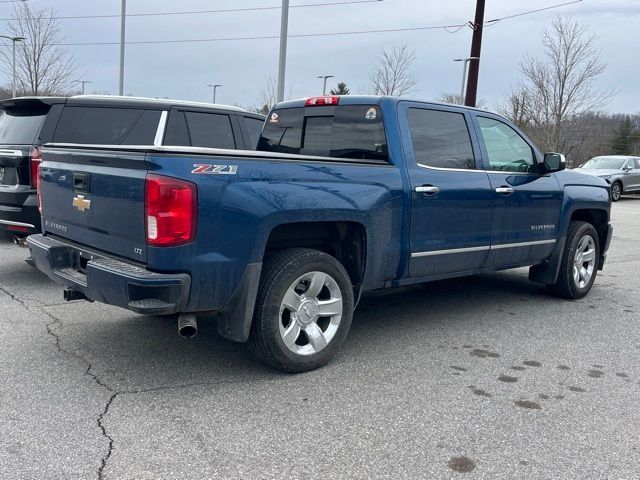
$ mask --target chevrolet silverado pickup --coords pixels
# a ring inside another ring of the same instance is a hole
[[[255,152],[164,145],[146,146],[51,144],[44,147],[39,186],[44,234],[30,236],[27,241],[36,266],[64,288],[66,300],[94,300],[150,315],[177,315],[179,331],[186,337],[195,334],[199,314],[217,312],[217,329],[221,336],[245,343],[263,363],[291,373],[317,368],[333,357],[347,336],[357,302],[363,292],[505,269],[529,267],[530,279],[571,300],[587,295],[604,263],[611,236],[609,187],[603,179],[566,170],[564,156],[554,153],[542,154],[525,135],[506,119],[488,112],[465,107],[387,97],[329,96],[280,103],[271,109]]]

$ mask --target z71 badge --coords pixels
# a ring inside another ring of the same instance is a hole
[[[236,175],[238,167],[235,165],[222,165],[200,164],[195,164],[192,166],[196,167],[190,172],[193,174],[200,174],[223,175]]]

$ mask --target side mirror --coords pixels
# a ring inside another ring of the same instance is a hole
[[[634,168],[628,165],[626,165],[623,169],[623,171],[627,173],[633,169]]]
[[[566,160],[564,155],[557,153],[545,153],[543,163],[543,168],[545,171],[545,173],[551,173],[561,171],[566,169]]]

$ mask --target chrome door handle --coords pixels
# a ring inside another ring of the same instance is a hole
[[[494,190],[498,193],[505,195],[509,195],[513,193],[514,193],[514,189],[510,187],[498,187]]]
[[[433,195],[439,193],[439,188],[435,186],[431,186],[430,185],[426,186],[421,186],[415,187],[415,191],[418,193],[424,193],[429,195]]]

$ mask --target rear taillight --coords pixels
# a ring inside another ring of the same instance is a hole
[[[148,174],[145,183],[145,204],[147,244],[155,246],[176,246],[191,242],[195,237],[197,214],[197,192],[196,185],[190,182],[173,178],[156,175]]]
[[[41,215],[43,213],[41,197],[41,163],[38,163],[36,171],[36,177],[35,175],[36,181],[37,195],[37,199],[38,209]]]
[[[315,106],[338,105],[339,101],[339,96],[322,96],[320,97],[312,97],[307,99],[305,105],[306,107]]]
[[[42,161],[42,158],[40,150],[38,147],[33,147],[30,157],[30,164],[31,186],[32,188],[37,189],[39,184],[39,167]]]

